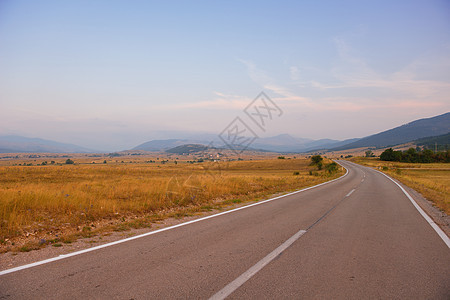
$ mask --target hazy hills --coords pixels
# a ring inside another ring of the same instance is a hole
[[[450,113],[446,113],[444,114],[429,118],[420,119],[398,127],[360,139],[354,142],[330,149],[336,151],[364,147],[374,147],[378,148],[397,145],[413,141],[421,138],[442,135],[450,132]]]
[[[71,144],[57,142],[43,139],[35,138],[30,138],[19,136],[13,136],[0,136],[0,153],[85,153],[94,152],[93,150]]]
[[[258,138],[249,146],[248,150],[258,150],[276,152],[289,152],[294,153],[315,151],[318,150],[329,150],[338,151],[356,148],[369,147],[379,148],[398,145],[414,141],[423,138],[428,138],[448,134],[450,131],[450,113],[446,113],[441,115],[429,118],[420,119],[401,126],[362,138],[349,139],[343,141],[328,139],[313,140],[311,139],[294,137],[288,134],[282,134],[272,137]],[[0,136],[0,153],[18,153],[22,152],[29,153],[83,153],[96,152],[93,150],[75,145],[36,138],[29,138],[17,136]],[[177,147],[190,144],[209,146],[220,148],[228,148],[218,135],[210,134],[203,134],[199,135],[192,135],[188,138],[172,139],[161,139],[148,141],[135,147],[130,150],[139,150],[155,152],[165,151]],[[448,139],[448,135],[435,140],[433,139],[419,142],[423,143],[438,143],[442,140]]]
[[[350,139],[342,141],[327,139],[316,140],[301,138],[297,138],[287,134],[281,134],[273,137],[259,138],[249,146],[249,149],[277,152],[306,152],[318,150],[331,150],[335,151],[366,147],[370,147],[379,148],[407,143],[422,138],[436,136],[446,134],[450,132],[450,113],[446,113],[441,115],[429,118],[420,119],[401,126],[378,133],[367,137]],[[215,136],[209,140],[188,140],[178,139],[149,141],[134,148],[133,150],[162,151],[185,144],[197,144],[208,145],[212,142],[215,147],[227,147]]]
[[[305,152],[313,149],[335,147],[354,141],[359,139],[354,139],[343,141],[328,139],[315,140],[303,138],[297,138],[287,134],[282,134],[276,136],[264,138],[259,138],[249,146],[249,150],[259,150],[277,152]],[[162,140],[154,140],[141,144],[131,150],[158,151],[165,151],[172,148],[188,144],[199,144],[207,146],[210,145],[221,148],[228,148],[217,136],[213,136],[213,139],[209,140],[172,139]]]
[[[342,141],[329,139],[311,140],[313,139],[296,138],[291,136],[287,134],[283,134],[272,137],[257,139],[254,143],[250,145],[251,148],[261,150],[277,152],[305,152],[319,148],[326,148],[337,147],[341,145],[356,141],[359,139],[354,139]]]
[[[199,140],[181,139],[167,139],[165,140],[152,140],[139,145],[131,149],[132,150],[139,150],[155,152],[159,151],[163,151],[180,146],[181,146],[189,144],[201,144],[206,145],[209,143],[204,141]]]

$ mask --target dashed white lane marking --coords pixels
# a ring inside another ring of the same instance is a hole
[[[352,189],[343,199],[336,204],[305,230],[301,230],[299,231],[277,248],[266,256],[245,272],[227,285],[222,289],[211,297],[209,300],[221,300],[227,297],[241,286],[268,264],[285,250],[303,235],[322,220],[336,208],[342,201],[353,193],[356,189]]]
[[[349,171],[346,168],[346,173],[340,177],[323,183],[279,196],[255,203],[230,210],[216,214],[193,220],[187,222],[164,228],[128,238],[105,244],[94,247],[71,253],[62,255],[48,259],[17,267],[1,271],[0,272],[0,276],[22,270],[45,264],[78,255],[94,251],[111,246],[159,233],[165,231],[184,226],[216,217],[238,211],[244,209],[259,205],[276,200],[281,198],[299,193],[322,186],[343,178],[348,175]]]
[[[211,297],[210,300],[218,300],[224,299],[232,293],[241,286],[269,263],[284,251],[304,234],[306,233],[306,230],[300,230],[277,248],[266,256],[245,272],[241,275],[231,282],[221,290]]]
[[[349,197],[355,190],[356,189],[352,189],[345,197]]]

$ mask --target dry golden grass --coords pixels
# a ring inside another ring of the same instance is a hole
[[[266,197],[272,194],[293,190],[319,183],[341,175],[343,171],[330,175],[324,171],[316,172],[316,176],[308,174],[312,170],[307,159],[267,159],[255,161],[210,162],[190,164],[184,161],[161,163],[123,163],[28,166],[0,166],[0,242],[6,244],[4,240],[27,235],[38,236],[42,234],[64,235],[65,233],[77,231],[82,234],[88,232],[94,227],[98,228],[118,221],[129,222],[134,220],[131,226],[147,226],[152,220],[170,216],[180,216],[198,211],[209,210],[233,203]]]
[[[399,180],[403,183],[421,193],[426,198],[434,203],[434,205],[443,211],[447,214],[450,214],[450,163],[434,163],[430,164],[387,162],[372,158],[363,158],[359,157],[351,160],[357,163],[376,168]]]

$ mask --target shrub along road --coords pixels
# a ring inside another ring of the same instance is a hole
[[[448,299],[450,295],[450,248],[416,209],[396,184],[376,171],[347,162],[341,162],[349,171],[346,176],[327,184],[256,205],[192,223],[93,251],[18,270],[2,271],[0,278],[0,299],[129,298],[139,299],[200,298],[275,298],[383,298]]]

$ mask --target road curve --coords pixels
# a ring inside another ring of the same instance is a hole
[[[71,299],[75,298],[122,299],[222,298],[237,299],[247,298],[258,299],[326,298],[345,299],[390,298],[405,299],[450,299],[450,249],[421,215],[397,185],[379,172],[348,162],[341,162],[349,171],[347,176],[328,184],[261,204],[94,251],[6,274],[0,275],[0,299]]]

